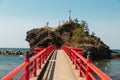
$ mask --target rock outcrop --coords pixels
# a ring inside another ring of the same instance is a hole
[[[5,55],[25,55],[27,53],[24,51],[16,50],[18,51],[13,50],[9,50],[5,49],[7,50],[0,50],[0,54]]]
[[[39,47],[46,47],[50,44],[53,44],[60,48],[63,43],[63,41],[59,35],[55,30],[54,28],[47,27],[45,28],[39,28],[33,29],[27,32],[27,36],[26,39],[29,43],[32,50],[34,49],[32,48]]]
[[[93,61],[94,60],[103,59],[108,59],[112,58],[111,56],[111,52],[112,52],[106,44],[104,44],[104,42],[100,40],[101,39],[92,34],[90,35],[91,34],[87,31],[85,31],[87,28],[84,30],[84,29],[83,25],[86,27],[84,22],[84,24],[82,24],[80,24],[73,21],[70,22],[66,22],[63,24],[59,26],[55,29],[55,28],[48,27],[40,28],[36,28],[31,30],[27,32],[26,41],[28,41],[30,46],[31,50],[33,50],[33,48],[38,47],[46,47],[49,45],[47,44],[52,44],[56,46],[58,47],[56,48],[60,48],[62,45],[66,45],[72,47],[80,47],[84,48],[84,54],[85,52],[84,56],[86,57],[88,51],[90,51],[92,56]]]

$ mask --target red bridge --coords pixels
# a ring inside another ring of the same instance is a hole
[[[29,54],[27,54],[25,59],[24,62],[12,71],[3,77],[1,80],[16,80],[15,78],[17,74],[21,73],[21,74],[18,78],[17,76],[17,80],[112,80],[112,79],[99,69],[95,66],[92,63],[92,62],[89,57],[90,57],[88,53],[87,59],[82,56],[83,54],[83,49],[81,48],[72,48],[65,46],[61,46],[63,47],[59,50],[56,50],[56,47],[52,45],[51,45],[46,48],[35,48],[34,51],[34,57],[33,55],[30,59]]]

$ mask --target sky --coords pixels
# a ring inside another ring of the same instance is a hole
[[[42,27],[47,23],[45,22],[49,22],[49,26],[55,27],[58,26],[58,22],[60,21],[67,20],[68,18],[68,10],[71,10],[71,17],[72,19],[77,18],[81,21],[81,20],[85,20],[88,24],[90,30],[90,34],[92,31],[94,32],[96,36],[100,37],[102,41],[106,44],[112,49],[120,49],[120,25],[120,0],[0,0],[0,46],[1,48],[5,47],[10,48],[16,47],[14,48],[29,48],[29,45],[27,41],[25,41],[26,36],[26,32],[34,28],[38,28]]]

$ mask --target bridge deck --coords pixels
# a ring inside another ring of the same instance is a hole
[[[76,78],[69,63],[64,52],[62,50],[58,50],[57,58],[56,61],[56,65],[54,75],[55,73],[53,80],[76,80]]]
[[[83,80],[85,79],[78,76],[79,75],[77,71],[74,70],[75,68],[74,67],[70,62],[68,58],[68,57],[63,50],[58,50],[58,52],[57,50],[55,54],[54,52],[51,58],[53,58],[49,60],[49,63],[46,70],[44,71],[47,71],[43,74],[47,76],[45,77],[44,75],[42,79],[38,78],[41,76],[35,77],[33,77],[29,80],[38,80],[36,79],[41,80]],[[39,74],[41,71],[41,69],[38,69],[37,74],[37,75],[41,75]],[[77,72],[77,75],[76,73]]]

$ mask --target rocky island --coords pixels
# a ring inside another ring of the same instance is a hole
[[[115,58],[120,57],[120,55],[113,53],[112,52],[109,48],[109,46],[104,43],[99,37],[95,36],[95,33],[93,32],[90,34],[88,26],[88,25],[83,19],[79,24],[79,20],[77,18],[73,20],[71,19],[68,21],[66,21],[61,24],[60,24],[55,28],[49,27],[48,24],[46,26],[39,28],[35,28],[29,31],[27,31],[26,40],[27,42],[28,40],[31,50],[33,50],[33,48],[38,47],[46,47],[49,45],[47,44],[52,44],[56,46],[58,48],[59,48],[63,45],[66,45],[72,47],[80,47],[84,49],[84,54],[85,52],[84,56],[86,56],[87,52],[90,51],[92,58],[92,60],[107,59]]]

